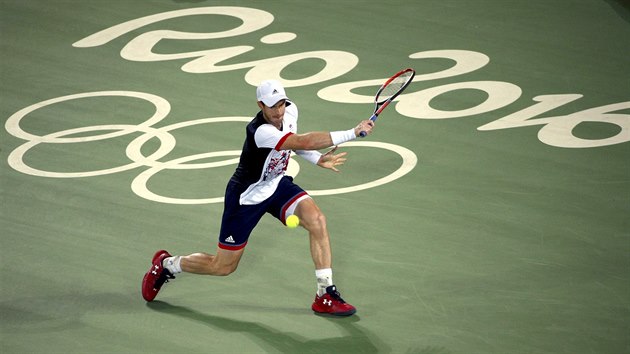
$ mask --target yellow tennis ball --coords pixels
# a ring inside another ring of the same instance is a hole
[[[285,223],[286,221],[286,226],[291,229],[295,228],[298,226],[299,226],[300,221],[298,217],[295,215],[291,215],[287,217]]]

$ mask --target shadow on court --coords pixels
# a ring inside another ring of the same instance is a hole
[[[367,353],[376,353],[389,352],[391,349],[374,335],[356,324],[361,320],[358,316],[343,318],[334,318],[322,317],[323,320],[334,324],[342,328],[345,333],[342,337],[311,340],[294,333],[281,332],[261,323],[243,321],[201,313],[185,307],[176,306],[160,301],[156,301],[146,304],[151,309],[163,313],[181,317],[206,325],[214,329],[229,332],[239,332],[251,338],[260,345],[263,350],[272,350],[289,353],[330,353],[332,347],[337,351],[347,351]]]
[[[605,0],[615,11],[621,18],[630,23],[630,0]]]
[[[188,319],[205,325],[217,330],[229,332],[239,332],[251,338],[265,351],[278,351],[284,353],[320,353],[341,352],[364,353],[388,353],[392,351],[388,345],[372,332],[365,329],[358,325],[361,319],[357,316],[335,318],[324,316],[319,316],[322,320],[340,327],[346,334],[340,337],[311,340],[295,333],[281,332],[261,323],[236,320],[225,317],[204,314],[186,307],[172,305],[162,301],[155,301],[146,304],[149,308],[155,311]],[[410,354],[447,354],[451,352],[441,347],[425,347],[423,348],[411,348],[404,352]]]

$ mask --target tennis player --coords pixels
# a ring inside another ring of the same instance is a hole
[[[252,231],[264,214],[269,213],[284,223],[288,216],[294,214],[299,217],[300,223],[309,233],[311,255],[314,263],[317,292],[312,307],[313,312],[348,317],[356,312],[355,307],[344,301],[333,282],[331,247],[325,216],[312,198],[285,173],[292,151],[313,164],[338,172],[337,167],[345,162],[345,153],[335,153],[338,145],[356,138],[362,132],[371,133],[374,123],[369,120],[361,121],[355,128],[345,131],[297,133],[298,110],[295,103],[289,100],[281,84],[273,79],[262,82],[256,89],[259,112],[246,128],[246,137],[238,165],[226,188],[222,221],[216,254],[195,253],[184,256],[173,256],[164,250],[157,251],[152,260],[152,265],[142,280],[142,295],[146,301],[153,301],[165,282],[182,272],[220,276],[227,276],[236,270]],[[316,150],[330,148],[324,155]]]

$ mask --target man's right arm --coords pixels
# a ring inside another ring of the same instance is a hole
[[[367,134],[371,134],[374,124],[374,122],[370,120],[364,120],[357,125],[354,129],[346,131],[324,132],[325,131],[310,132],[302,134],[292,134],[286,138],[278,149],[279,150],[317,150],[326,148],[346,142],[354,139],[359,135],[361,131],[365,131]]]

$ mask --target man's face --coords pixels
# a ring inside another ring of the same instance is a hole
[[[263,103],[259,101],[258,105],[262,111],[265,121],[279,129],[281,129],[286,106],[286,100],[280,100],[272,107],[268,107]]]

